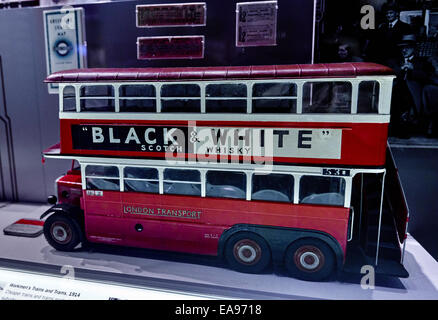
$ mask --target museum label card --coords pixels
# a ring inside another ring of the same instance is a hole
[[[276,45],[277,31],[277,14],[278,8],[277,1],[263,1],[259,2],[245,2],[236,4],[236,47],[257,46],[272,46]]]
[[[204,36],[175,36],[171,37],[139,37],[137,40],[137,49],[138,59],[142,60],[165,59],[200,59],[204,57]]]
[[[164,27],[187,26],[206,26],[206,5],[205,1],[200,3],[191,3],[169,4],[141,5],[137,5],[136,7],[137,27]]]

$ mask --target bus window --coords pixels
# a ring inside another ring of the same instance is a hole
[[[113,86],[109,85],[92,85],[81,87],[80,91],[81,109],[82,112],[93,111],[115,111],[114,96],[114,90]]]
[[[206,177],[206,196],[211,197],[231,198],[246,199],[246,174],[242,172],[218,171],[208,171]]]
[[[75,112],[76,110],[76,99],[75,88],[72,86],[66,86],[63,90],[63,111],[66,112]]]
[[[254,113],[296,113],[296,100],[288,99],[262,99],[254,100],[253,98],[252,111]]]
[[[339,206],[344,206],[345,190],[345,181],[343,178],[335,177],[307,176],[302,176],[300,180],[300,190],[299,194],[300,198],[300,203],[307,204],[317,204]]]
[[[154,168],[147,168],[129,167],[124,168],[124,190],[128,192],[138,192],[155,193],[159,193],[159,189],[158,170]]]
[[[379,83],[376,81],[362,81],[359,86],[357,113],[378,113],[379,91]]]
[[[296,96],[296,84],[292,83],[257,83],[253,85],[253,97],[287,97]]]
[[[120,112],[155,112],[156,110],[155,87],[152,85],[122,85],[119,89],[119,94]]]
[[[199,85],[193,84],[171,84],[167,85],[163,85],[161,88],[161,112],[200,112],[201,99],[200,98],[200,89]]]
[[[218,113],[222,112],[227,113],[247,113],[247,88],[245,84],[210,84],[206,86],[206,112],[214,113]]]
[[[86,188],[89,190],[102,190],[119,191],[120,187],[119,178],[119,169],[115,166],[106,166],[92,165],[88,165],[85,170],[86,182]]]
[[[252,178],[252,200],[276,201],[281,202],[293,202],[293,195],[294,179],[292,175],[280,174],[254,174]]]
[[[302,113],[351,113],[352,88],[351,83],[347,82],[306,82],[303,87],[303,106]]]
[[[164,194],[170,194],[191,195],[200,196],[201,194],[201,187],[200,172],[196,170],[182,169],[164,169]]]
[[[155,98],[155,87],[152,85],[145,85],[141,84],[143,85],[124,85],[120,86],[119,91],[119,96],[122,97],[144,97]]]
[[[296,113],[296,97],[297,93],[296,84],[292,83],[257,83],[253,85],[253,90],[252,113]]]

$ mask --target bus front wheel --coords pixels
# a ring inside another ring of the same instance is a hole
[[[44,226],[44,233],[45,237],[49,244],[57,250],[62,251],[72,251],[81,241],[81,231],[80,227],[76,221],[72,218],[68,216],[60,214],[53,214],[45,221]]]
[[[336,265],[334,253],[329,246],[321,240],[315,239],[301,239],[303,240],[298,240],[290,245],[286,252],[285,259],[285,265],[291,276],[300,279],[310,281],[320,281],[326,279],[333,271]]]
[[[263,238],[255,234],[248,232],[241,232],[232,236],[227,242],[225,250],[225,257],[231,268],[239,272],[254,273],[258,273],[264,270],[269,264],[271,260],[271,254],[269,246]]]

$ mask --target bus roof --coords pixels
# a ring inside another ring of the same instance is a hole
[[[394,75],[392,69],[382,65],[371,63],[359,62],[361,63],[341,63],[319,64],[274,65],[258,66],[202,67],[142,68],[99,68],[79,69],[57,72],[50,75],[45,79],[45,82],[68,83],[76,82],[125,81],[154,81],[167,80],[171,81],[196,80],[250,79],[271,78],[297,78],[306,77],[310,78],[333,77],[352,77],[370,75]]]

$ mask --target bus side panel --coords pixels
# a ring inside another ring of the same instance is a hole
[[[357,123],[355,124],[350,124],[351,129],[343,130],[342,145],[342,160],[339,164],[366,166],[384,166],[386,159],[386,147],[388,135],[388,123],[377,124],[361,123]]]
[[[99,242],[117,244],[123,244],[124,227],[122,218],[121,197],[121,193],[117,191],[105,191],[83,190],[83,197],[86,239],[92,242]]]
[[[227,226],[223,225],[216,225],[208,224],[204,217],[205,210],[203,198],[196,198],[184,196],[172,196],[140,193],[124,192],[122,195],[122,208],[124,221],[126,225],[126,239],[125,244],[129,246],[143,247],[161,250],[167,250],[210,255],[217,255],[217,244],[220,236]],[[137,225],[141,225],[142,231],[136,229]]]
[[[369,166],[384,166],[386,157],[386,143],[387,139],[388,123],[351,123],[347,122],[343,123],[323,122],[250,122],[236,121],[220,122],[196,121],[198,127],[239,127],[286,128],[342,129],[341,155],[339,159],[313,158],[273,157],[274,163],[285,164],[291,164],[302,163],[315,164]],[[187,121],[174,121],[106,120],[61,119],[61,154],[93,155],[100,156],[112,156],[139,157],[153,159],[165,159],[165,152],[146,152],[139,149],[142,145],[146,145],[145,140],[132,151],[110,150],[105,149],[104,144],[99,143],[87,149],[73,149],[72,125],[84,125],[109,126],[116,127],[121,125],[146,126],[187,127]],[[199,154],[196,158],[200,159]]]
[[[216,255],[218,248],[218,242],[224,230],[238,224],[249,224],[265,226],[273,226],[311,230],[324,232],[336,238],[345,255],[348,226],[349,208],[289,204],[228,199],[201,198],[186,196],[145,194],[139,193],[123,193],[122,198],[123,216],[127,224],[126,245],[167,250]],[[140,232],[136,230],[136,224],[141,224],[143,230]]]
[[[219,199],[206,199],[209,203],[209,207],[208,214],[206,218],[208,223],[218,224],[226,221],[229,226],[242,223],[264,226],[275,226],[324,232],[330,235],[337,240],[345,255],[348,230],[349,209],[341,207],[309,205],[296,205],[288,203],[279,203],[260,201],[254,201]],[[247,204],[241,206],[238,202]],[[243,207],[246,207],[245,213]]]

